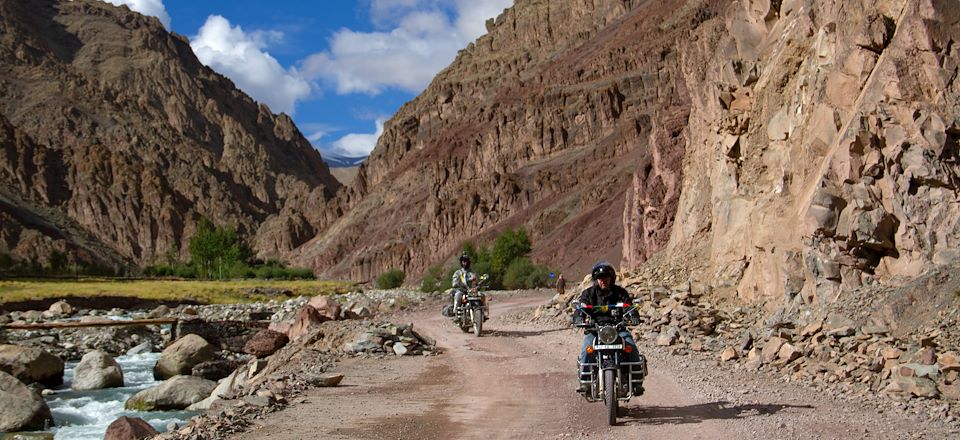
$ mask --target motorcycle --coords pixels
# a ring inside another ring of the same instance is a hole
[[[582,394],[590,402],[603,401],[607,408],[609,425],[615,425],[620,401],[628,401],[632,397],[643,393],[642,383],[647,374],[646,358],[638,352],[639,361],[633,362],[627,361],[628,355],[635,348],[626,343],[620,333],[626,330],[627,325],[639,325],[638,307],[628,303],[596,306],[577,304],[574,325],[594,335],[594,342],[586,350],[588,357],[593,356],[592,360],[578,359],[580,389],[588,389]],[[599,322],[593,317],[596,312],[610,313],[613,319]]]
[[[480,337],[482,333],[482,327],[485,320],[486,308],[484,304],[484,296],[481,289],[486,287],[484,283],[489,279],[489,275],[485,274],[480,277],[478,282],[472,284],[461,298],[461,302],[455,313],[454,322],[460,327],[463,332],[469,332],[472,327],[475,336]]]

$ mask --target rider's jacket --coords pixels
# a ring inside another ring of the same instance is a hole
[[[452,279],[452,288],[460,290],[466,290],[470,286],[474,284],[476,279],[476,275],[468,269],[460,268],[453,274]]]
[[[596,284],[582,292],[578,300],[583,305],[592,305],[594,306],[633,302],[625,289],[617,285],[612,285],[608,290],[602,290]],[[593,309],[590,314],[599,323],[609,320],[613,320],[611,311],[602,311],[597,309]]]

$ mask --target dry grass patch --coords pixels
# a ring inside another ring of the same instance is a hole
[[[292,296],[314,296],[324,294],[328,295],[348,292],[356,288],[355,283],[309,280],[246,280],[224,281],[172,280],[126,280],[104,279],[84,279],[80,280],[0,280],[0,304],[12,302],[53,298],[86,297],[134,297],[146,300],[163,301],[195,301],[200,303],[215,304],[244,303],[262,301],[278,298],[278,295],[269,295],[258,291],[290,291]]]

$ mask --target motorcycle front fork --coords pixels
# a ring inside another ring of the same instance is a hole
[[[602,381],[602,370],[595,368],[596,363],[588,363],[580,365],[578,380],[582,388],[585,384],[591,391],[584,396],[589,400],[598,400],[602,399],[603,389],[600,382]],[[620,364],[626,369],[627,381],[628,385],[626,389],[622,388],[617,394],[621,400],[628,400],[631,396],[639,395],[638,391],[643,390],[642,386],[645,373],[645,365],[641,365],[640,361]],[[623,385],[623,369],[620,374],[616,375],[619,384],[613,384],[613,386]],[[603,384],[603,386],[608,386],[611,384]]]

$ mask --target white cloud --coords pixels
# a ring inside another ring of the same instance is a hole
[[[159,19],[166,29],[170,29],[171,19],[165,8],[162,0],[103,0],[117,6],[126,5],[132,10],[148,16],[154,16]]]
[[[378,118],[375,123],[376,127],[374,134],[349,134],[333,142],[331,150],[333,153],[349,157],[358,157],[368,155],[374,148],[378,139],[383,133],[385,118]]]
[[[485,23],[487,19],[494,18],[500,14],[503,10],[513,4],[513,0],[490,0],[486,1],[466,0],[456,0],[458,15],[455,23],[458,31],[469,42],[473,41],[487,32]]]
[[[452,61],[457,52],[486,31],[484,24],[487,19],[495,16],[511,5],[514,0],[373,0],[371,4],[371,16],[375,25],[393,27],[390,31],[364,32],[342,29],[333,36],[329,50],[308,57],[301,65],[301,72],[308,78],[321,80],[335,87],[339,94],[356,93],[377,94],[388,88],[396,88],[417,94],[426,87],[435,75]],[[448,11],[452,11],[453,23],[448,17]]]
[[[218,15],[211,15],[200,29],[197,35],[191,38],[191,46],[200,61],[234,81],[238,87],[258,101],[266,103],[275,112],[285,112],[293,115],[296,102],[311,95],[311,85],[293,68],[285,69],[268,53],[264,50],[269,44],[282,40],[284,34],[274,31],[244,32],[240,26],[232,26],[226,18]]]

